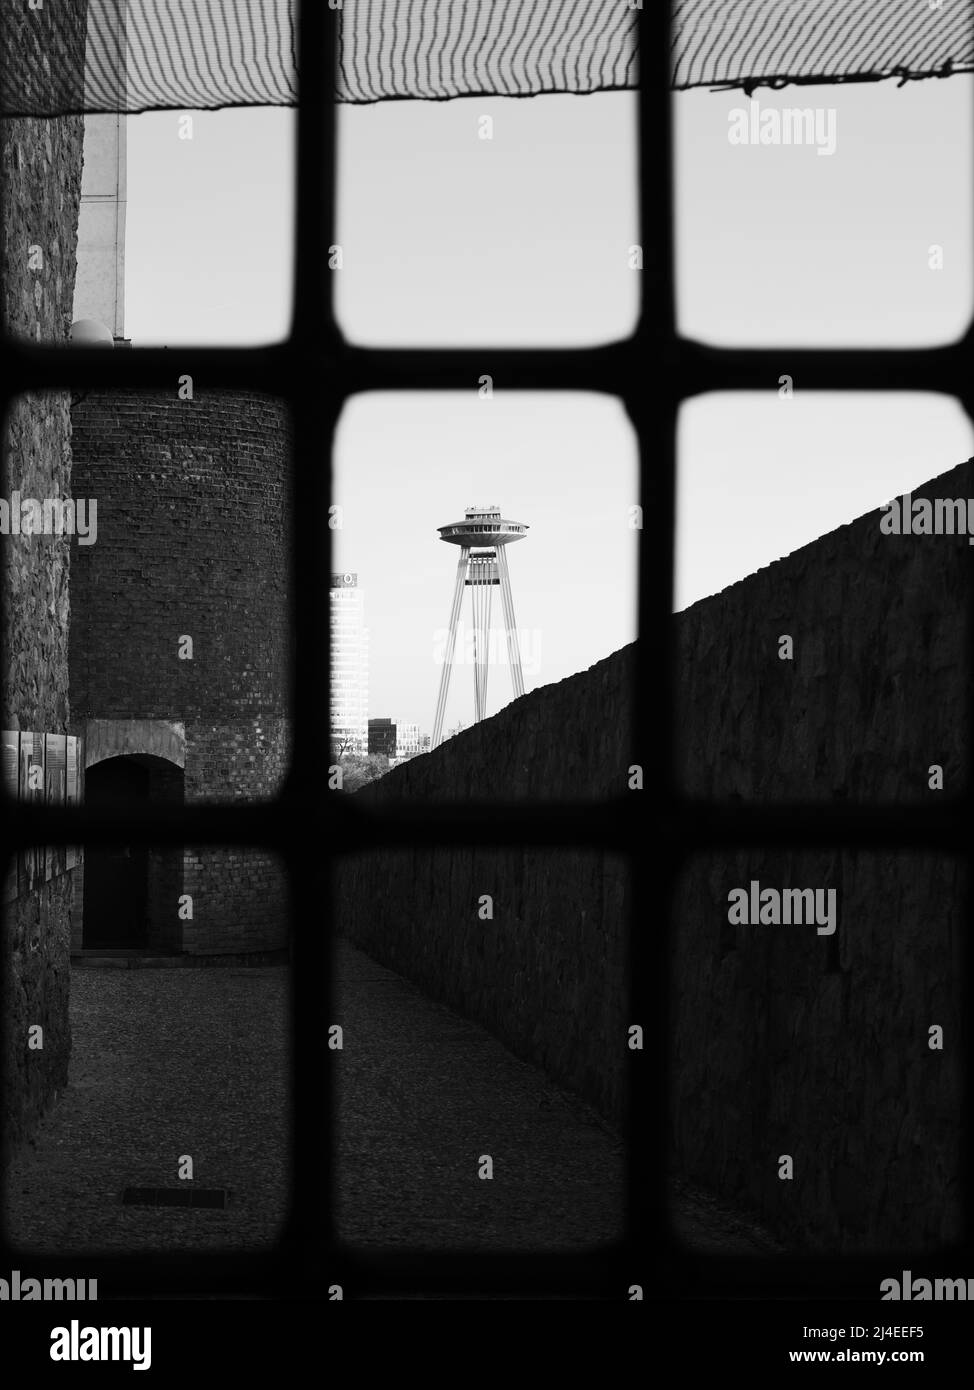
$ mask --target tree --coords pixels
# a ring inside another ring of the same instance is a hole
[[[342,790],[346,792],[354,792],[383,776],[389,769],[389,759],[384,755],[372,755],[348,754],[338,760],[342,773]]]

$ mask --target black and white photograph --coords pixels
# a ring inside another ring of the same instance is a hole
[[[223,1373],[279,1369],[297,1344],[312,1375],[339,1365],[350,1346],[330,1305],[354,1301],[627,1301],[647,1310],[645,1353],[682,1371],[824,1362],[950,1366],[974,1282],[970,1156],[971,841],[974,607],[974,7],[969,0],[190,0],[5,0],[0,9],[2,874],[0,1109],[0,1328],[35,1366],[109,1361],[177,1380],[218,1345]]]

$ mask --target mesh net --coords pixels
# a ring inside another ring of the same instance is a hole
[[[635,86],[638,13],[623,0],[492,0],[458,5],[455,0],[398,0],[392,4],[371,0],[346,0],[341,31],[338,96],[342,101],[367,102],[398,97],[441,99],[463,95],[521,96],[555,92],[587,93]]]
[[[875,80],[892,77],[908,80],[974,71],[974,4],[963,0],[798,0],[675,0],[672,86],[678,89],[698,87],[741,87],[748,91],[760,85]]]
[[[4,31],[35,29],[35,41],[5,45],[17,58],[4,64],[0,93],[0,111],[11,116],[296,104],[295,0],[88,0],[87,45],[67,40],[64,4],[78,12],[83,0],[50,0],[38,10],[6,4],[1,12]],[[468,95],[529,96],[556,92],[589,93],[637,86],[637,0],[343,0],[330,11],[340,32],[336,100],[363,104],[399,98],[439,100]],[[672,84],[676,89],[735,86],[750,90],[760,85],[942,76],[974,70],[973,0],[725,0],[673,0]]]

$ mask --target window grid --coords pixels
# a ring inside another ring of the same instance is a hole
[[[639,103],[642,316],[628,341],[582,350],[377,350],[345,345],[331,315],[326,248],[334,226],[334,110],[329,83],[306,77],[298,110],[298,160],[294,313],[291,337],[279,345],[242,349],[138,349],[107,357],[92,348],[39,348],[6,338],[0,344],[2,410],[19,394],[50,389],[170,389],[184,371],[208,389],[253,389],[287,401],[294,421],[294,544],[290,563],[296,632],[291,688],[294,749],[317,748],[326,715],[330,652],[315,636],[327,621],[331,552],[327,517],[332,471],[321,467],[321,439],[331,437],[345,399],[363,390],[474,390],[486,361],[501,390],[603,391],[623,399],[640,441],[643,527],[639,566],[639,627],[633,699],[657,718],[637,721],[654,731],[630,758],[645,768],[645,792],[621,794],[606,806],[478,805],[369,808],[323,789],[320,760],[295,758],[277,802],[247,806],[135,807],[121,815],[82,807],[72,814],[12,804],[0,790],[0,826],[10,853],[35,842],[109,844],[120,835],[144,845],[262,845],[278,851],[288,868],[292,895],[291,1026],[292,1181],[287,1229],[274,1252],[132,1255],[43,1260],[44,1272],[123,1282],[131,1296],[207,1293],[326,1297],[329,1284],[342,1284],[345,1298],[388,1292],[533,1292],[626,1300],[630,1283],[641,1283],[645,1298],[671,1297],[691,1272],[697,1296],[865,1293],[872,1298],[891,1257],[709,1259],[668,1244],[665,1191],[668,1084],[668,932],[650,930],[688,855],[696,851],[777,845],[936,850],[961,856],[969,871],[974,852],[964,828],[974,797],[970,771],[974,698],[967,719],[968,776],[964,795],[943,807],[723,805],[691,802],[679,793],[671,760],[675,644],[672,617],[676,419],[682,400],[711,390],[773,390],[784,363],[801,390],[932,390],[956,396],[972,415],[972,329],[957,345],[930,350],[852,351],[708,348],[676,337],[673,292],[670,19],[667,5],[638,11],[642,65]],[[331,986],[329,934],[322,920],[321,842],[329,845],[329,862],[368,849],[452,844],[583,846],[626,858],[634,892],[630,923],[631,1017],[645,1026],[645,1051],[629,1054],[628,1235],[621,1246],[596,1254],[353,1254],[335,1247],[329,1213],[334,1177],[333,1065],[322,1026],[321,991]],[[337,11],[310,3],[298,15],[299,53],[304,74],[334,71]],[[964,978],[971,998],[974,952],[967,952]],[[970,1192],[970,1146],[964,1152],[966,1191]],[[974,651],[974,605],[966,634]],[[968,872],[968,923],[974,924]]]

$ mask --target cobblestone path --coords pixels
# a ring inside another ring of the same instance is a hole
[[[287,967],[212,969],[78,969],[72,978],[73,1053],[68,1087],[45,1121],[35,1143],[17,1153],[8,1176],[4,1203],[8,1235],[18,1246],[44,1253],[236,1249],[271,1244],[285,1219],[287,1188]],[[425,997],[414,986],[344,942],[337,951],[336,1017],[345,1032],[338,1087],[338,1226],[343,1239],[364,1248],[579,1250],[612,1240],[623,1230],[623,1148],[617,1135],[587,1106],[553,1086],[539,1070],[517,1059],[484,1030]],[[674,1201],[676,1226],[689,1243],[706,1250],[771,1253],[780,1247],[758,1226],[688,1184],[679,1184]],[[178,1163],[184,1154],[193,1157],[195,1186],[229,1188],[227,1210],[122,1206],[124,1186],[179,1186]],[[493,1177],[481,1179],[485,1155],[492,1160]]]

